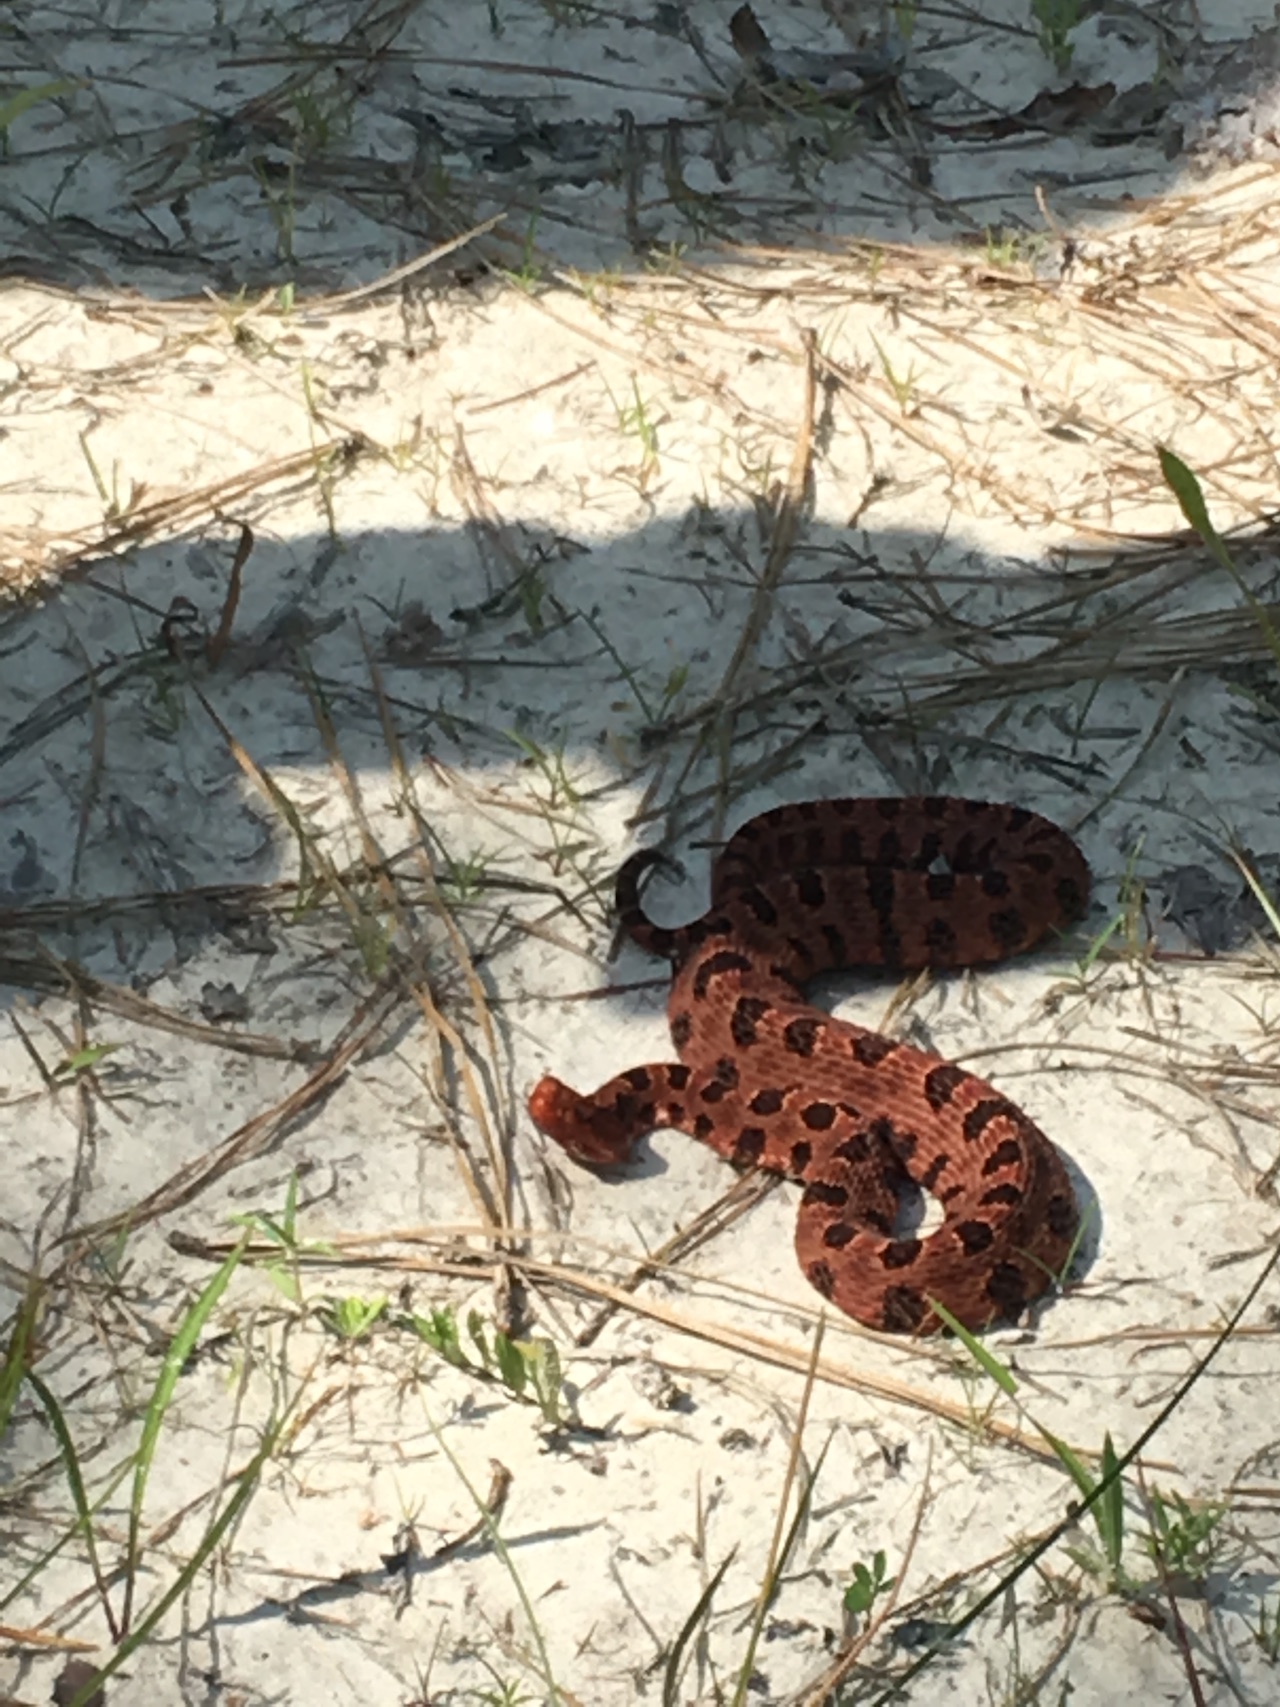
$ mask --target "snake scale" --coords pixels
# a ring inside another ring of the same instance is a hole
[[[629,858],[616,879],[616,904],[622,928],[640,947],[674,963],[668,1016],[678,1061],[631,1067],[587,1096],[546,1075],[528,1098],[532,1119],[576,1161],[597,1166],[623,1163],[638,1138],[655,1127],[678,1127],[734,1162],[781,1173],[803,1183],[795,1240],[800,1266],[822,1298],[874,1329],[922,1334],[939,1328],[934,1298],[971,1330],[1017,1315],[1052,1284],[1068,1259],[1080,1220],[1071,1184],[1058,1152],[1031,1119],[988,1083],[946,1059],[830,1015],[804,1001],[803,983],[828,970],[865,966],[897,972],[981,966],[1018,954],[1084,916],[1089,894],[1089,867],[1065,831],[1029,810],[958,797],[831,799],[777,807],[735,831],[713,864],[709,911],[693,923],[671,929],[651,922],[640,901],[640,877],[662,857],[648,849]],[[943,1224],[923,1237],[901,1230],[901,1206],[913,1187],[942,1203]]]

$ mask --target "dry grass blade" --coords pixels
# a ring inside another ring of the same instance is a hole
[[[486,1056],[486,1085],[494,1102],[499,1130],[491,1117],[490,1102],[472,1066],[471,1053],[461,1033],[442,1012],[432,990],[420,947],[413,950],[414,975],[409,986],[432,1036],[448,1051],[462,1086],[467,1108],[483,1141],[493,1187],[478,1173],[450,1122],[449,1137],[455,1160],[473,1204],[484,1219],[496,1227],[511,1220],[512,1175],[508,1145],[512,1122],[496,1099],[504,1076],[498,1040],[483,987],[464,936],[440,891],[430,856],[428,828],[417,802],[413,781],[393,719],[379,666],[365,643],[366,663],[370,670],[385,743],[403,798],[419,828],[413,856],[431,912],[443,924],[457,965],[462,972]],[[504,1316],[509,1315],[509,1287],[506,1271],[499,1271]],[[445,1062],[438,1057],[437,1091],[444,1103]]]
[[[819,1315],[814,1334],[810,1357],[791,1440],[786,1472],[778,1498],[773,1532],[745,1652],[740,1663],[732,1707],[744,1707],[753,1674],[755,1656],[763,1633],[765,1619],[776,1592],[778,1581],[808,1508],[825,1453],[825,1447],[807,1478],[791,1522],[787,1525],[787,1511],[799,1471],[805,1430],[826,1326],[826,1317],[824,1312]]]
[[[1168,1640],[1114,1613],[1134,1484],[1110,1479],[1103,1516],[1022,1576],[1050,1503],[1098,1488],[1098,1458],[1065,1442],[1132,1441],[1207,1349],[1273,1242],[1280,1072],[1275,834],[1264,778],[1280,743],[1276,367],[1280,346],[1280,199],[1270,158],[1224,169],[1224,149],[1264,149],[1278,35],[1196,7],[892,8],[866,39],[849,4],[613,8],[571,0],[359,0],[334,14],[287,0],[243,28],[161,33],[81,0],[7,8],[0,316],[1,575],[15,596],[0,617],[0,978],[30,994],[0,1005],[0,1092],[16,1145],[0,1208],[6,1530],[20,1577],[0,1606],[19,1642],[0,1699],[98,1687],[54,1652],[97,1626],[114,1691],[168,1696],[220,1671],[255,1699],[289,1694],[287,1618],[324,1635],[334,1700],[629,1702],[663,1671],[663,1699],[864,1700],[894,1688],[1024,1703],[1060,1691],[1213,1695],[1200,1650],[1226,1657],[1241,1694],[1267,1700],[1280,1625],[1259,1597],[1276,1497],[1263,1414],[1188,1397],[1159,1476],[1221,1489],[1236,1547],[1183,1637],[1155,1579],[1143,1591]],[[589,1090],[646,1058],[661,1028],[650,985],[599,978],[611,878],[629,831],[715,844],[733,807],[865,792],[1002,798],[1076,827],[1095,876],[1095,917],[1035,962],[902,990],[890,1029],[996,1075],[1079,1167],[1091,1217],[1084,1276],[1042,1318],[982,1343],[1018,1390],[993,1390],[949,1342],[885,1341],[832,1318],[818,1349],[801,1279],[775,1284],[774,1212],[738,1219],[774,1182],[741,1179],[708,1206],[695,1160],[660,1144],[622,1187],[566,1186],[524,1118],[526,1089],[550,1066]],[[247,1213],[251,1258],[174,1377],[175,1256],[220,1264],[219,1217],[275,1189],[284,1134],[284,1210]],[[427,1515],[440,1528],[428,1606],[382,1564]],[[277,1455],[256,1465],[254,1534],[209,1526],[238,1494],[252,1430]],[[1277,1329],[1235,1324],[1230,1380],[1265,1384]],[[133,1479],[140,1416],[164,1364],[166,1453]],[[908,1671],[998,1581],[997,1614]],[[826,1453],[816,1485],[792,1426],[800,1388]],[[1183,1594],[1184,1542],[1166,1528],[1169,1595]]]
[[[1120,1480],[1130,1465],[1142,1466],[1142,1451],[1176,1413],[1234,1335],[1237,1327],[1280,1265],[1279,1242],[1208,1350],[1176,1387],[1174,1392],[1126,1451],[1118,1456],[1065,1518],[1032,1546],[1012,1569],[989,1592],[981,1596],[948,1631],[944,1642],[931,1644],[928,1650],[902,1673],[891,1688],[877,1696],[871,1707],[887,1707],[898,1698],[903,1687],[927,1669],[962,1632],[974,1624],[1006,1595],[1014,1583],[1037,1564],[1088,1511],[1115,1499]],[[1061,1456],[1063,1442],[1056,1442],[1056,1455]]]
[[[639,1265],[619,1284],[622,1291],[633,1292],[648,1279],[659,1273],[673,1273],[678,1260],[709,1242],[747,1213],[782,1183],[780,1177],[756,1172],[737,1180],[714,1202],[699,1212],[693,1221],[679,1228],[673,1236],[656,1247],[649,1259]],[[575,1337],[575,1344],[580,1350],[589,1347],[613,1318],[618,1307],[612,1304],[597,1313]]]
[[[274,489],[278,491],[299,480],[309,485],[315,478],[317,468],[327,463],[353,465],[364,447],[349,440],[333,439],[240,475],[234,475],[189,492],[138,506],[122,521],[103,530],[85,533],[73,546],[54,549],[47,560],[39,565],[40,574],[48,580],[73,579],[93,573],[100,558],[114,555],[143,542],[164,539],[212,515],[227,511],[251,497],[261,498]]]
[[[314,312],[330,313],[370,299],[401,287],[433,266],[493,231],[505,221],[507,214],[499,212],[479,222],[457,236],[438,245],[401,266],[391,269],[369,284],[331,295],[315,297],[311,305]]]
[[[252,1057],[310,1063],[319,1059],[318,1045],[308,1041],[293,1041],[207,1023],[168,1008],[127,987],[95,977],[77,963],[60,958],[43,946],[29,959],[8,952],[0,953],[0,976],[13,987],[78,998],[117,1018],[202,1045]]]
[[[818,356],[816,335],[808,328],[803,335],[803,389],[799,424],[796,431],[788,478],[775,510],[765,562],[753,592],[750,609],[714,695],[680,721],[682,727],[693,727],[696,733],[670,793],[682,797],[685,783],[705,747],[713,744],[720,773],[712,821],[712,835],[720,835],[727,803],[727,781],[732,769],[730,753],[733,742],[736,686],[749,660],[753,657],[768,626],[779,586],[795,547],[804,510],[811,497],[813,443]]]
[[[700,710],[703,717],[717,716],[731,699],[740,674],[755,651],[769,623],[779,586],[794,549],[804,508],[811,498],[814,420],[818,357],[816,335],[810,330],[805,333],[803,345],[803,384],[801,409],[789,472],[774,518],[765,563],[753,595],[749,615],[714,694]]]
[[[827,1707],[838,1698],[836,1693],[855,1671],[863,1654],[886,1629],[897,1607],[914,1558],[932,1496],[933,1448],[931,1444],[923,1478],[922,1488],[900,1565],[866,1628],[850,1641],[839,1655],[797,1702],[795,1707]]]
[[[241,594],[243,569],[253,550],[255,536],[247,524],[242,524],[239,538],[230,569],[227,591],[224,599],[217,630],[209,640],[207,654],[211,667],[216,667],[230,643]]]
[[[537,1229],[474,1225],[423,1233],[401,1228],[374,1235],[339,1234],[327,1242],[339,1253],[352,1253],[360,1264],[385,1272],[429,1272],[473,1279],[508,1264],[525,1278],[550,1283],[580,1297],[606,1301],[612,1309],[667,1327],[679,1334],[744,1356],[754,1362],[804,1375],[809,1366],[809,1351],[777,1339],[679,1310],[608,1281],[591,1272],[506,1249],[505,1241],[528,1243],[538,1236]],[[894,1378],[823,1358],[817,1364],[817,1378],[825,1383],[923,1412],[952,1423],[971,1439],[1010,1446],[1048,1464],[1055,1455],[1035,1431],[990,1415],[977,1415],[972,1406]],[[228,1248],[223,1242],[176,1231],[169,1238],[175,1249],[206,1261],[220,1261]],[[455,1252],[460,1238],[486,1238],[504,1242],[499,1256],[491,1260],[475,1253],[460,1261]],[[440,1242],[442,1257],[425,1259],[394,1248],[397,1244],[415,1247]],[[249,1263],[279,1255],[275,1248],[250,1244],[245,1255]],[[679,1267],[667,1270],[674,1279],[688,1280]],[[563,1233],[548,1232],[539,1236],[554,1241],[563,1240]],[[325,1263],[332,1259],[303,1257],[304,1264]],[[393,1247],[382,1255],[375,1248],[385,1243]],[[751,1294],[747,1288],[729,1286],[729,1291]],[[1079,1455],[1087,1460],[1091,1453],[1082,1448]]]
[[[300,1117],[316,1106],[341,1080],[352,1064],[378,1041],[392,1015],[403,1002],[404,994],[399,977],[391,974],[359,1006],[317,1068],[297,1088],[272,1107],[256,1115],[211,1150],[181,1167],[162,1185],[122,1212],[73,1229],[62,1240],[87,1246],[118,1232],[137,1228],[189,1202],[232,1169],[257,1156],[281,1139]]]

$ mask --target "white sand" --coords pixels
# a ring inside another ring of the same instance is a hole
[[[782,1186],[599,1321],[610,1288],[735,1187],[725,1163],[678,1134],[657,1134],[618,1179],[577,1170],[530,1128],[522,1097],[544,1069],[584,1087],[668,1053],[661,967],[629,950],[609,969],[611,874],[630,847],[668,831],[689,875],[650,894],[663,918],[691,918],[706,901],[706,839],[783,799],[941,789],[1026,803],[1076,829],[1097,877],[1093,913],[1076,942],[995,973],[923,986],[889,1014],[891,989],[850,977],[819,993],[850,1018],[904,1029],[998,1081],[1062,1146],[1094,1222],[1069,1296],[987,1342],[1018,1374],[1027,1415],[1086,1454],[1132,1443],[1201,1355],[1275,1247],[1275,951],[1246,937],[1227,844],[1280,853],[1270,655],[1239,589],[1200,547],[1165,548],[1183,522],[1157,470],[1158,442],[1199,470],[1217,524],[1257,526],[1276,506],[1277,171],[1263,150],[1219,175],[1164,157],[1162,133],[1102,147],[1081,119],[1060,136],[928,137],[927,126],[1020,111],[1043,88],[1151,85],[1158,45],[1138,8],[1106,7],[1077,31],[1071,71],[1055,79],[1019,5],[985,7],[989,28],[918,16],[905,74],[933,183],[911,189],[908,150],[866,140],[830,106],[749,105],[705,126],[706,99],[739,83],[725,6],[663,6],[631,21],[535,3],[414,9],[360,87],[356,52],[257,119],[242,106],[300,68],[257,8],[225,21],[211,58],[212,8],[171,0],[104,27],[36,6],[8,46],[15,85],[88,75],[93,83],[14,119],[1,188],[8,280],[0,301],[0,540],[13,588],[57,587],[0,628],[3,962],[0,1312],[11,1315],[30,1270],[52,1276],[34,1367],[61,1404],[82,1459],[113,1616],[123,1607],[131,1457],[167,1343],[246,1214],[280,1215],[296,1170],[302,1306],[258,1262],[235,1275],[177,1385],[146,1490],[133,1627],[174,1583],[282,1405],[290,1420],[239,1523],[113,1680],[109,1702],[402,1703],[554,1700],[598,1706],[663,1699],[663,1663],[713,1574],[729,1563],[673,1701],[732,1700],[781,1505],[813,1474],[812,1499],[755,1652],[749,1701],[823,1701],[853,1566],[883,1548],[898,1596],[838,1699],[869,1703],[1068,1511],[1073,1482],[956,1347],[881,1343],[828,1316],[794,1484],[788,1470],[819,1305],[791,1255],[797,1187]],[[1143,1452],[1145,1485],[1227,1505],[1208,1572],[1176,1602],[1205,1701],[1280,1701],[1280,1676],[1252,1629],[1278,1601],[1280,1285],[1271,1279],[1224,1351]],[[909,1685],[911,1701],[1192,1701],[1135,1468],[1125,1478],[1127,1568],[1144,1592],[1116,1595],[1069,1556],[1098,1541],[1087,1520]],[[0,1691],[43,1702],[71,1647],[105,1664],[114,1640],[80,1540],[40,1564],[74,1519],[54,1437],[31,1389],[0,1447]],[[391,1316],[450,1305],[555,1342],[576,1423],[563,1428],[383,1322],[349,1346],[325,1328],[322,1301],[382,1296]],[[375,998],[388,896],[365,880],[314,889],[374,846],[395,861],[440,1023],[405,994],[332,1089],[294,1120],[249,1124],[279,1107]],[[1212,960],[1150,901],[1124,915],[1154,952],[1084,954],[1133,885],[1195,863],[1235,939]],[[809,509],[770,604],[757,598],[802,417],[807,333],[820,355]],[[215,666],[157,655],[162,618],[183,598],[216,631],[241,525],[254,529],[229,645]],[[405,784],[389,760],[378,682],[475,981],[424,890]],[[51,964],[38,944],[173,1017],[36,993]],[[775,48],[850,49],[818,8],[759,7]],[[393,289],[359,290],[506,206],[502,228]],[[646,268],[631,250],[622,104],[648,129],[630,214],[669,260]],[[495,1272],[480,1215],[502,1199],[489,1144],[510,1166],[511,1268]],[[252,889],[258,916],[192,907],[203,885]],[[1241,41],[1269,9],[1219,5],[1210,41]],[[508,1476],[497,1551],[476,1520],[499,1465]],[[1023,225],[1034,264],[983,247],[983,227]],[[306,905],[268,887],[300,876],[290,813],[310,846]],[[1275,599],[1266,547],[1239,556],[1251,590]],[[515,163],[500,142],[536,123],[561,125]],[[139,1222],[127,1238],[59,1239],[110,1216]],[[534,288],[466,272],[476,255],[528,274]],[[410,1592],[382,1563],[417,1537]],[[346,7],[304,35],[354,25]]]

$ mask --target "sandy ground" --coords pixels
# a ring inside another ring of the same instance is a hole
[[[728,5],[339,5],[294,14],[177,0],[117,11],[6,7],[0,318],[0,550],[11,595],[0,617],[1,1318],[35,1381],[0,1390],[0,1697],[11,1702],[87,1699],[100,1666],[109,1703],[875,1703],[1059,1703],[1280,1701],[1280,1442],[1276,934],[1235,856],[1276,882],[1276,355],[1280,198],[1265,71],[1277,58],[1269,8],[1100,5],[1070,31],[1068,64],[1018,3],[966,11],[765,6],[731,30]],[[705,905],[707,843],[780,800],[929,790],[1018,801],[1070,827],[1095,871],[1094,909],[1071,942],[996,972],[912,985],[831,979],[817,999],[978,1068],[1031,1113],[1067,1156],[1089,1227],[1066,1295],[984,1341],[1018,1384],[1004,1394],[959,1345],[882,1340],[821,1312],[791,1254],[796,1187],[761,1188],[679,1134],[656,1134],[616,1178],[577,1170],[530,1126],[522,1098],[546,1069],[585,1087],[668,1053],[662,968],[630,948],[610,963],[612,873],[632,846],[661,840],[686,866],[649,898],[673,922]],[[1190,534],[1157,464],[1164,443],[1197,471],[1234,572]],[[1158,1422],[1097,1526],[1045,1431],[1075,1449],[1086,1477]],[[863,1613],[843,1598],[880,1552],[892,1585]],[[243,1234],[250,1240],[199,1318],[191,1311]]]

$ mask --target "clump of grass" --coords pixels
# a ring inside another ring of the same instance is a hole
[[[1215,1557],[1214,1534],[1227,1509],[1222,1503],[1194,1504],[1176,1492],[1165,1495],[1155,1488],[1145,1497],[1149,1527],[1140,1545],[1157,1568],[1157,1578],[1135,1576],[1125,1562],[1126,1516],[1124,1471],[1137,1454],[1137,1446],[1121,1459],[1107,1430],[1098,1457],[1100,1474],[1095,1475],[1073,1448],[1025,1411],[1017,1397],[1019,1385],[1009,1368],[935,1300],[933,1307],[979,1368],[1017,1405],[1020,1414],[1046,1443],[1079,1490],[1083,1503],[1081,1509],[1092,1515],[1098,1546],[1076,1543],[1066,1546],[1067,1555],[1086,1573],[1101,1580],[1107,1590],[1132,1598],[1147,1593],[1152,1587],[1165,1586],[1171,1577],[1184,1581],[1202,1581]]]
[[[514,1339],[497,1326],[488,1327],[478,1310],[469,1311],[465,1320],[465,1339],[456,1311],[446,1306],[430,1308],[425,1314],[404,1311],[389,1318],[386,1295],[324,1297],[315,1308],[324,1329],[349,1345],[366,1340],[380,1321],[411,1333],[450,1365],[481,1380],[497,1383],[519,1402],[536,1405],[549,1425],[556,1428],[573,1419],[572,1408],[564,1395],[561,1359],[554,1343],[548,1339]],[[279,1215],[257,1212],[236,1218],[246,1234],[268,1240],[278,1250],[264,1264],[265,1273],[282,1296],[300,1307],[304,1302],[301,1275],[302,1258],[333,1256],[333,1247],[321,1241],[302,1241],[298,1228],[296,1171],[289,1180],[284,1207]]]
[[[1218,1530],[1228,1508],[1221,1502],[1194,1504],[1175,1491],[1166,1496],[1154,1487],[1147,1500],[1150,1524],[1144,1546],[1161,1571],[1181,1583],[1202,1583],[1216,1562],[1218,1555]]]
[[[185,1313],[165,1353],[144,1412],[137,1448],[92,1499],[75,1435],[57,1395],[28,1362],[40,1300],[40,1284],[33,1282],[15,1323],[0,1375],[0,1432],[9,1422],[21,1388],[28,1387],[43,1411],[59,1451],[75,1519],[0,1598],[0,1615],[27,1593],[56,1556],[78,1540],[85,1550],[114,1653],[104,1664],[77,1672],[65,1707],[84,1707],[148,1639],[209,1563],[251,1501],[290,1417],[293,1403],[272,1414],[260,1432],[258,1448],[230,1480],[230,1487],[181,1569],[144,1609],[136,1604],[144,1565],[143,1522],[149,1486],[180,1379],[245,1252],[249,1235],[243,1235]],[[122,1557],[109,1572],[102,1561],[113,1547],[114,1524],[99,1524],[100,1512],[125,1480],[131,1481]]]
[[[1101,1475],[1094,1476],[1071,1448],[1027,1414],[1017,1399],[1018,1385],[1010,1370],[936,1301],[929,1302],[984,1373],[1017,1404],[1020,1414],[1043,1438],[1079,1488],[1083,1499],[1066,1517],[1024,1551],[1017,1564],[1008,1571],[910,1665],[873,1702],[871,1707],[889,1707],[903,1698],[904,1687],[926,1670],[954,1641],[998,1603],[1005,1603],[1013,1585],[1071,1531],[1085,1513],[1093,1514],[1101,1547],[1100,1568],[1117,1591],[1129,1588],[1123,1557],[1125,1473],[1171,1416],[1177,1411],[1231,1338],[1280,1263],[1279,1249],[1273,1251],[1202,1359],[1186,1375],[1155,1416],[1123,1455],[1116,1453],[1108,1430],[1100,1457]],[[1185,1518],[1176,1499],[1163,1504],[1163,1518],[1152,1512],[1147,1551],[1156,1563],[1162,1589],[1167,1593],[1194,1697],[1199,1690],[1189,1645],[1185,1642],[1163,1550],[1166,1546],[1206,1570],[1212,1555],[1208,1545],[1220,1514],[1214,1506],[1198,1509],[1188,1504]],[[1264,1612],[1260,1620],[1261,1642],[1271,1641],[1273,1632]]]
[[[399,1325],[410,1330],[449,1364],[480,1379],[499,1382],[516,1400],[536,1405],[549,1425],[559,1428],[572,1414],[562,1392],[562,1371],[558,1349],[550,1339],[514,1340],[498,1327],[487,1328],[478,1310],[468,1312],[465,1330],[476,1355],[471,1355],[463,1341],[455,1311],[437,1307],[425,1315],[409,1313],[398,1318]]]
[[[370,1299],[349,1295],[343,1298],[325,1299],[320,1307],[320,1319],[327,1329],[345,1342],[354,1343],[368,1337],[377,1321],[384,1315],[389,1301],[383,1294]]]

